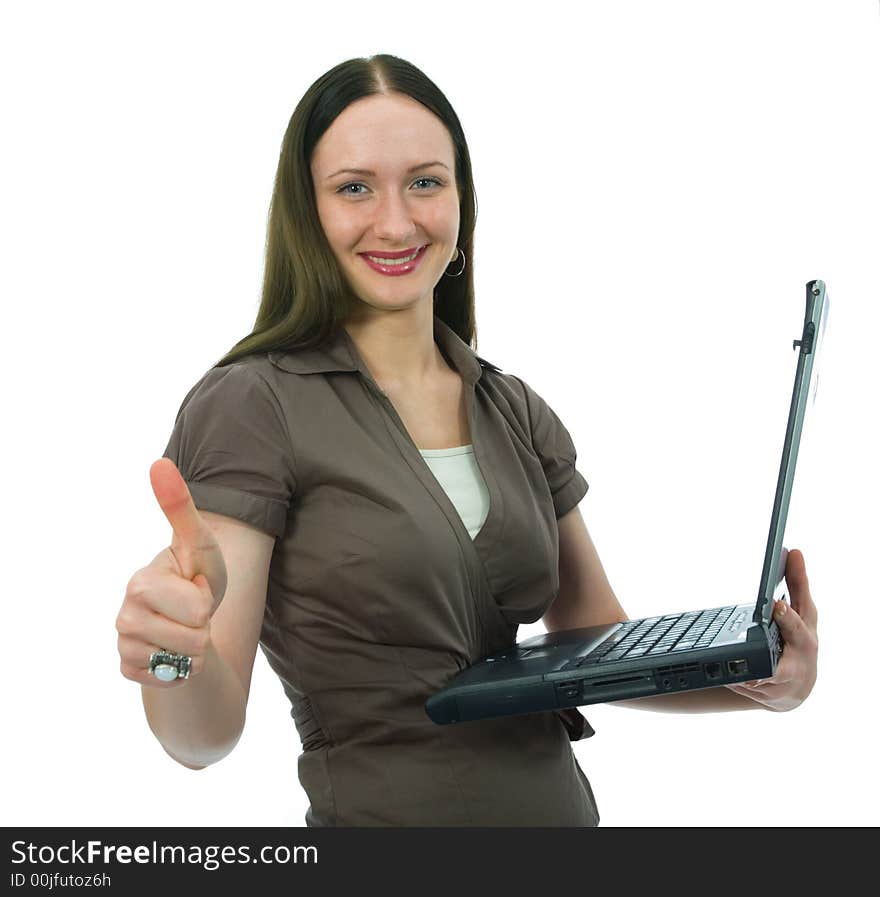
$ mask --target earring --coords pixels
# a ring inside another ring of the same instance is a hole
[[[448,271],[444,272],[447,276],[454,277],[459,277],[465,268],[466,260],[465,254],[463,252],[460,248],[456,247],[457,249],[457,254],[450,264],[456,260],[457,260],[459,254],[461,255],[462,261],[462,265],[460,270],[455,274],[450,274]]]

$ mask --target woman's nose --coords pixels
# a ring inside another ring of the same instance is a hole
[[[389,242],[398,243],[402,241],[412,233],[414,228],[413,214],[405,197],[395,193],[384,195],[375,206],[375,215],[373,225],[373,229],[377,236]]]

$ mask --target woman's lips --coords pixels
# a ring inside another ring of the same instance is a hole
[[[397,259],[409,256],[415,253],[418,249],[423,247],[415,246],[404,250],[398,251],[386,251],[380,250],[372,252],[368,251],[360,254],[364,255],[368,255],[379,258],[386,258]]]
[[[365,261],[368,266],[379,273],[389,276],[399,276],[410,273],[417,268],[430,244],[426,244],[418,249],[415,258],[410,261],[401,263],[383,264],[374,261],[365,253],[360,254],[361,258]],[[382,253],[385,258],[402,258],[412,254],[414,250],[407,250],[396,253]]]

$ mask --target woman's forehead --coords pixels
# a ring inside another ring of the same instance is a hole
[[[409,97],[375,95],[354,102],[344,109],[318,141],[313,154],[313,166],[325,177],[342,168],[358,168],[375,172],[406,170],[412,166],[435,160],[451,167],[454,155],[453,143],[444,123],[426,107]]]

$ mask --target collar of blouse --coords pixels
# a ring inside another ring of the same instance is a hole
[[[372,378],[365,363],[352,340],[344,328],[340,327],[331,339],[321,346],[291,352],[273,351],[268,353],[269,361],[278,368],[291,373],[304,374],[343,371],[360,371],[368,380]],[[448,359],[469,386],[473,386],[480,378],[485,367],[500,372],[500,368],[480,357],[445,323],[434,314],[434,336],[437,343],[444,351]]]

